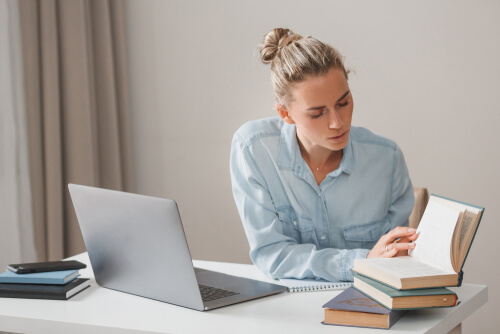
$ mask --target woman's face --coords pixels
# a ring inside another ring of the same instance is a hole
[[[314,150],[323,150],[338,151],[344,149],[348,142],[353,110],[353,101],[347,80],[342,70],[332,68],[328,73],[322,76],[310,77],[305,81],[292,85],[292,101],[288,107],[277,107],[280,116],[289,124],[296,124],[297,135],[302,145],[310,152]]]

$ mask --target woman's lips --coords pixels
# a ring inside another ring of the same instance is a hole
[[[347,131],[342,134],[338,136],[330,137],[327,139],[330,141],[336,142],[340,142],[343,141],[347,133]]]

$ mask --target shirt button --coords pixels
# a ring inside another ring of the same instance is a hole
[[[324,240],[326,239],[326,234],[322,234],[324,235],[321,235],[321,239]]]
[[[296,227],[297,226],[297,222],[295,221],[293,221],[293,223]]]

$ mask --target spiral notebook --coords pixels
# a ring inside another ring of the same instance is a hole
[[[343,290],[349,288],[354,284],[351,282],[331,282],[322,280],[308,279],[280,279],[280,282],[284,285],[288,287],[290,292],[307,292],[314,291],[337,290]]]

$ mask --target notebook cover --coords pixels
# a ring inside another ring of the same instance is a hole
[[[0,283],[37,284],[57,284],[61,285],[69,282],[79,276],[79,270],[67,270],[65,271],[61,271],[43,272],[37,273],[17,274],[10,271],[6,271],[0,274]]]
[[[0,283],[0,297],[11,298],[47,299],[58,300],[65,300],[70,298],[90,286],[88,278],[78,278],[65,285],[31,284]]]

